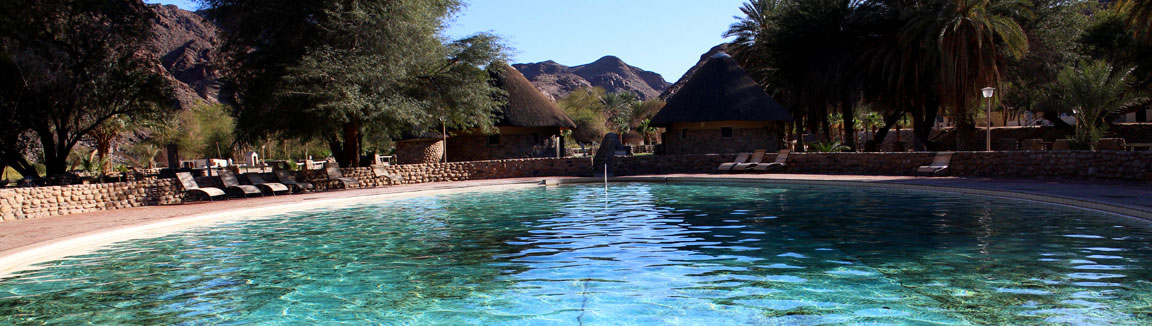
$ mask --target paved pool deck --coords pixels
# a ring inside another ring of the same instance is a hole
[[[156,224],[212,214],[224,215],[228,212],[293,205],[312,202],[319,204],[329,201],[341,200],[345,201],[374,196],[479,187],[514,186],[528,186],[548,180],[547,184],[598,182],[602,179],[571,177],[534,177],[523,178],[432,183],[300,194],[176,205],[143,207],[23,220],[0,223],[0,258],[21,253],[25,254],[37,248],[72,239],[78,239],[143,225]],[[941,178],[882,176],[775,174],[758,175],[738,174],[670,174],[613,178],[618,182],[640,181],[653,182],[728,182],[772,184],[812,184],[834,186],[856,186],[954,192],[967,194],[1006,197],[1083,207],[1136,217],[1152,222],[1152,184],[1107,181],[978,178]]]

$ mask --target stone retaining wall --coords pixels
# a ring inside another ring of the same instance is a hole
[[[179,204],[183,202],[183,190],[175,179],[152,179],[138,181],[98,184],[0,189],[0,222],[141,206]],[[398,165],[385,167],[389,172],[403,176],[403,184],[504,178],[590,175],[591,158],[566,158],[562,159],[525,159],[429,164]],[[344,176],[358,179],[361,187],[376,187],[390,184],[387,179],[375,177],[370,168],[341,169]],[[298,179],[314,183],[318,190],[326,190],[336,187],[338,183],[328,181],[323,169],[298,172]],[[195,178],[201,187],[222,187],[218,176]],[[273,181],[277,179],[270,173],[261,175],[266,181]],[[240,182],[247,182],[246,178],[239,176]]]
[[[953,156],[950,166],[952,176],[1034,178],[1059,178],[1140,181],[1152,182],[1152,152],[1104,151],[1009,151],[1005,152],[958,152]],[[790,155],[783,173],[824,174],[888,175],[913,175],[917,167],[931,164],[936,153],[926,152],[909,152],[905,153],[794,153]],[[666,174],[671,173],[705,173],[713,171],[720,163],[733,161],[735,154],[684,155],[617,157],[614,161],[613,168],[616,175]],[[775,162],[775,154],[767,154],[763,162]]]
[[[178,182],[173,179],[149,179],[138,181],[111,183],[62,186],[5,189],[0,189],[0,221],[10,221],[20,219],[34,218],[152,205],[178,204],[182,202],[182,194]]]
[[[557,176],[591,176],[591,158],[540,158],[538,159],[518,159],[424,164],[390,165],[385,167],[388,173],[402,176],[402,184],[413,184],[435,182],[530,177]],[[376,178],[370,167],[340,169],[343,176],[357,179],[362,187],[374,187],[388,185],[389,181],[384,178]],[[338,183],[330,182],[323,170],[312,170],[303,172],[303,180],[313,183],[320,190],[338,187]]]

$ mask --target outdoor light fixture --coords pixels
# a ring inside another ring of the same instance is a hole
[[[439,119],[442,124],[442,163],[447,163],[447,146],[446,139],[447,141],[446,124],[446,118],[442,116]]]
[[[987,98],[987,102],[986,117],[987,121],[986,130],[986,151],[992,151],[991,144],[991,129],[992,125],[991,120],[991,98],[994,96],[995,88],[991,87],[987,87],[982,89],[982,93],[985,98]]]

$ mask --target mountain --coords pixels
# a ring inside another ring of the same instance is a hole
[[[662,100],[666,100],[679,90],[688,79],[710,58],[716,54],[723,52],[727,52],[728,43],[723,43],[712,48],[707,52],[702,55],[696,65],[691,68],[677,81],[673,84],[667,87],[658,97]]]
[[[220,77],[219,65],[221,40],[216,25],[198,13],[183,10],[173,5],[149,5],[156,13],[153,23],[152,35],[148,38],[146,48],[158,58],[174,88],[174,95],[180,109],[189,108],[198,102],[219,103]]]
[[[631,66],[615,56],[606,56],[588,64],[570,67],[549,60],[537,63],[516,64],[512,66],[520,71],[538,89],[553,99],[558,99],[577,89],[584,87],[600,87],[610,92],[628,91],[633,93],[643,100],[654,99],[669,86],[668,82],[659,74]]]

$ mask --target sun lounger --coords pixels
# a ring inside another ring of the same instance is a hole
[[[926,174],[929,176],[935,176],[940,173],[947,171],[954,152],[938,152],[935,157],[933,162],[929,165],[919,167],[916,172],[917,175]]]
[[[281,183],[272,182],[268,182],[263,179],[258,173],[249,173],[245,175],[249,182],[265,191],[270,194],[275,195],[278,193],[288,193],[290,189],[285,185]]]
[[[227,189],[232,190],[241,197],[246,197],[249,195],[258,195],[263,196],[263,192],[258,187],[251,185],[244,185],[240,184],[235,174],[231,170],[221,169],[218,173],[223,184]]]
[[[339,169],[335,166],[327,166],[325,170],[329,181],[336,181],[340,183],[342,187],[346,189],[351,186],[360,187],[359,183],[356,179],[343,176]]]
[[[297,192],[301,192],[314,189],[314,185],[310,183],[306,182],[299,182],[291,175],[290,171],[286,170],[278,169],[274,169],[274,174],[277,178],[280,183],[293,188]]]
[[[227,199],[226,193],[222,189],[211,187],[199,187],[197,183],[190,173],[186,172],[178,172],[176,174],[177,178],[185,191],[185,201],[189,194],[200,194],[203,198],[208,198],[209,201],[212,201],[214,197],[223,197]]]
[[[382,178],[387,179],[390,185],[400,184],[403,180],[401,175],[395,174],[390,174],[384,166],[380,165],[375,165],[371,168],[376,178]]]
[[[787,160],[790,150],[783,149],[778,151],[776,157],[775,161],[770,163],[764,164],[758,164],[748,169],[751,171],[756,171],[763,172],[786,168],[787,164]]]
[[[732,171],[744,171],[757,165],[762,163],[767,150],[755,150],[751,158],[747,163],[743,163],[737,164],[731,168]]]
[[[730,171],[735,165],[747,162],[751,154],[749,153],[739,153],[733,162],[725,163],[721,164],[717,169],[717,171]]]

